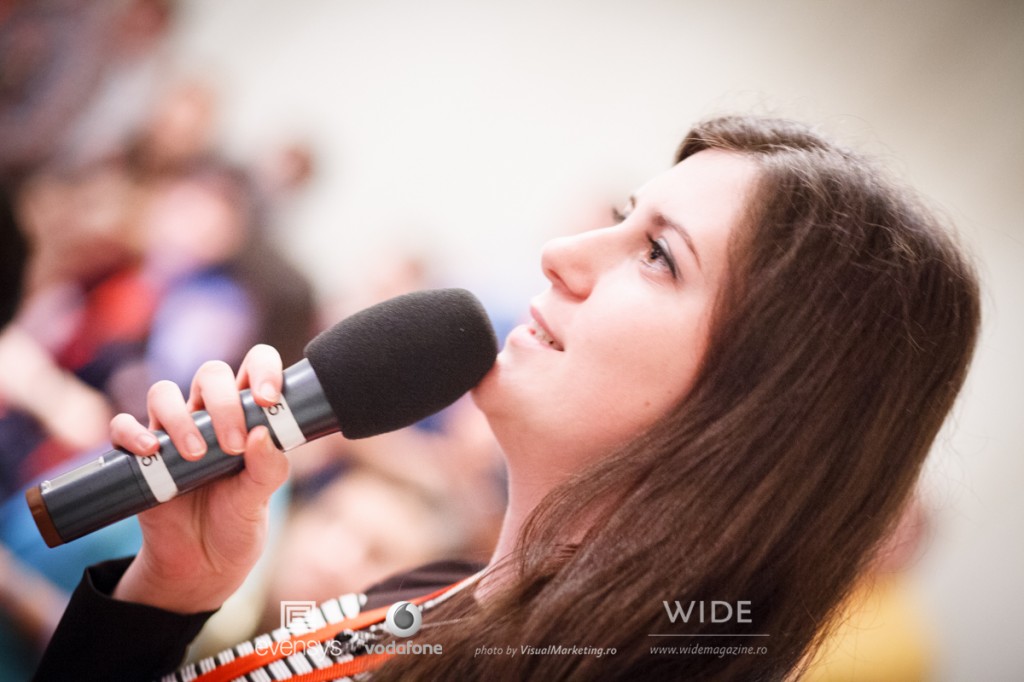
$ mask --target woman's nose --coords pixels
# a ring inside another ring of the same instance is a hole
[[[543,272],[555,289],[573,298],[584,299],[590,294],[601,274],[609,266],[612,255],[612,228],[605,228],[550,240],[543,248],[541,262]]]

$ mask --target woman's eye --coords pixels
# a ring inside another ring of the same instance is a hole
[[[615,224],[621,223],[627,218],[627,214],[625,212],[614,206],[610,208],[611,215]]]
[[[667,245],[662,240],[653,238],[648,236],[649,245],[647,250],[646,261],[650,264],[656,264],[660,263],[665,267],[667,267],[673,278],[677,278],[677,268],[675,262]]]

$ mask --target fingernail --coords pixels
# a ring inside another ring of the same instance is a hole
[[[158,444],[156,437],[152,434],[147,432],[147,433],[142,434],[136,439],[137,445],[140,450],[147,451],[154,449]]]
[[[193,458],[198,458],[205,454],[206,448],[205,442],[195,434],[188,434],[186,437],[186,447],[188,451],[188,455]]]
[[[242,453],[245,448],[246,436],[244,432],[236,429],[229,432],[227,436],[227,444],[232,453]]]
[[[259,391],[261,396],[268,402],[277,402],[279,398],[277,390],[271,382],[267,382],[262,384]]]

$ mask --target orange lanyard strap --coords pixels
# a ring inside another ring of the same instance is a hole
[[[347,662],[335,664],[329,667],[317,670],[290,678],[291,682],[325,682],[358,674],[376,669],[392,656],[392,654],[365,654]]]
[[[300,635],[292,634],[289,638],[287,647],[276,646],[262,653],[257,650],[238,658],[197,677],[194,682],[228,682],[287,656],[281,650],[287,650],[289,656],[305,650],[310,642],[321,642],[333,638],[344,630],[358,631],[383,621],[390,606],[384,606],[326,626],[316,631]],[[366,654],[345,662],[335,664],[329,667],[292,677],[294,682],[317,682],[367,671],[376,668],[389,658],[390,654]],[[442,595],[466,581],[461,581],[430,594],[408,600],[417,606]]]

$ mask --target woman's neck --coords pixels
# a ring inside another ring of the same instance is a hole
[[[535,505],[526,502],[527,495],[513,487],[510,478],[508,502],[496,545],[487,566],[487,571],[474,590],[474,597],[478,603],[486,601],[490,595],[509,579],[509,571],[514,570],[509,563],[504,562],[513,552],[523,525]]]
[[[476,591],[477,596],[488,593],[506,580],[509,572],[516,569],[506,561],[511,557],[526,523],[536,508],[547,495],[576,471],[582,468],[587,453],[571,451],[571,447],[552,447],[549,442],[539,442],[520,430],[518,425],[508,428],[500,421],[488,415],[491,430],[503,450],[507,467],[508,501],[498,539],[488,565],[488,573],[481,582]]]
[[[505,510],[505,516],[495,549],[487,565],[493,568],[512,553],[527,518],[548,494],[558,481],[547,472],[538,472],[534,470],[520,471],[510,463],[508,474],[508,505]]]

